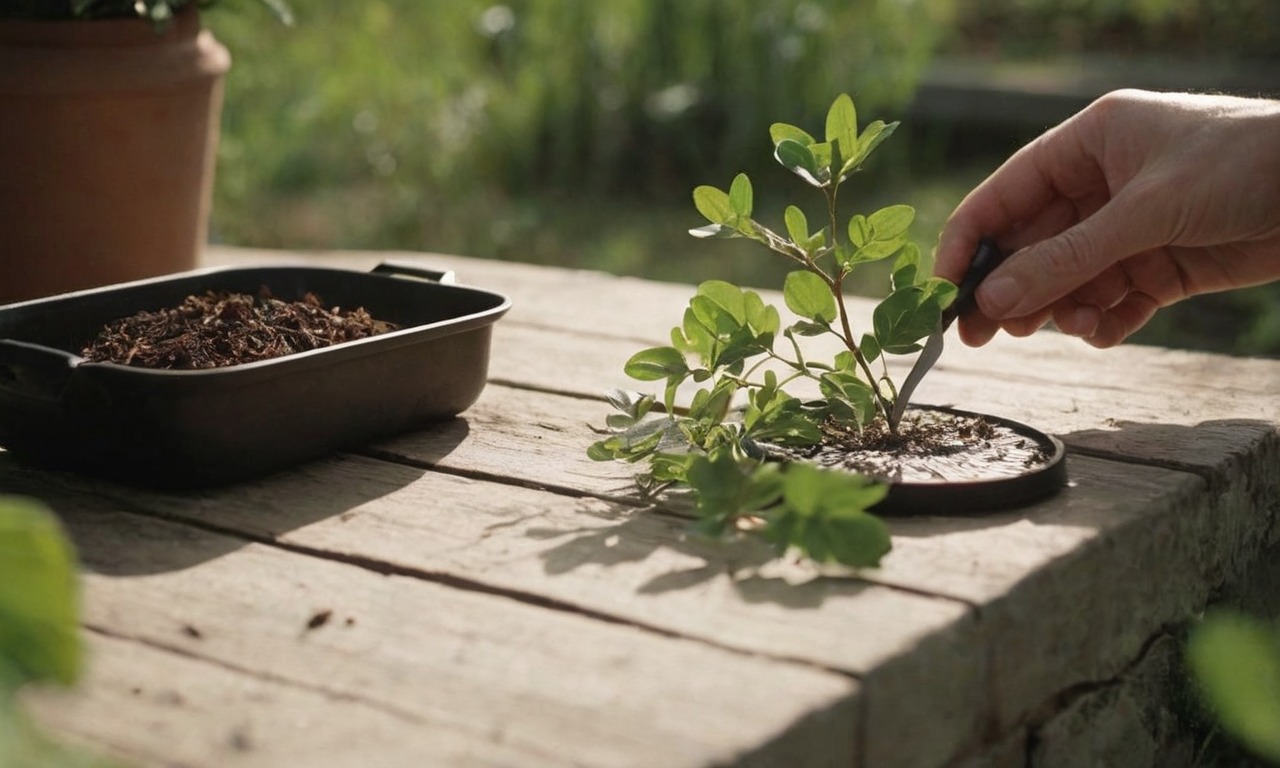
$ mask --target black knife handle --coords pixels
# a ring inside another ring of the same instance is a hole
[[[974,294],[980,283],[997,267],[1004,261],[1005,256],[999,249],[992,238],[984,237],[980,241],[974,256],[959,286],[955,301],[942,313],[942,326],[945,330],[957,317],[973,310],[977,306]]]

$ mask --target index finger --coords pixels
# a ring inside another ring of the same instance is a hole
[[[1081,113],[1047,132],[1019,150],[964,198],[949,218],[940,235],[936,255],[935,274],[957,283],[962,278],[980,238],[984,236],[994,237],[1002,248],[1009,249],[1009,236],[1023,223],[1033,219],[1060,198],[1077,198],[1096,186],[1101,176],[1087,128],[1086,113]]]

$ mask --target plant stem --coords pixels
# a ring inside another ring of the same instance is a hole
[[[835,279],[832,289],[837,303],[843,337],[846,345],[867,378],[891,434],[896,434],[897,430],[890,417],[892,406],[881,392],[874,374],[854,339],[850,325],[842,288],[843,274]]]
[[[829,284],[837,303],[843,340],[865,375],[891,433],[896,435],[897,430],[890,416],[892,406],[882,394],[876,378],[854,338],[848,317],[842,286],[844,276],[848,273],[837,263],[838,268]],[[838,233],[837,203],[839,184],[838,180],[825,190],[828,203],[828,210],[830,222],[832,246],[834,250],[838,242]]]

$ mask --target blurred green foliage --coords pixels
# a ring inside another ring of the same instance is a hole
[[[55,518],[45,509],[33,501],[0,495],[0,701],[24,682],[48,680],[70,685],[80,673],[81,653],[78,631],[78,593],[73,553]]]
[[[0,496],[0,766],[7,768],[111,768],[117,764],[63,745],[45,735],[18,705],[17,690],[27,684],[56,683],[67,685],[74,683],[80,674],[83,654],[79,635],[79,594],[74,553],[56,518],[42,505],[31,499]]]
[[[786,266],[757,258],[748,244],[724,240],[692,247],[685,231],[699,222],[688,206],[692,187],[746,171],[776,189],[784,172],[761,161],[771,121],[813,124],[836,93],[848,90],[868,113],[899,120],[934,51],[986,55],[1095,50],[1275,56],[1280,48],[1280,4],[1270,0],[530,0],[424,3],[419,0],[312,0],[295,4],[296,25],[280,25],[254,0],[220,0],[204,17],[235,58],[226,89],[212,235],[217,241],[266,247],[397,249],[446,252],[594,269],[692,283],[714,278],[750,286],[777,285]],[[866,209],[906,200],[918,210],[910,235],[928,255],[949,210],[1016,145],[994,143],[1004,154],[974,154],[941,148],[907,119],[908,138],[874,161],[874,186],[851,185],[848,203]],[[1273,286],[1197,300],[1161,313],[1138,342],[1280,356],[1280,289]],[[765,198],[758,202],[763,222],[781,227],[784,201]],[[868,273],[864,290],[882,284],[884,275]]]
[[[1205,701],[1226,733],[1254,754],[1273,765],[1280,765],[1280,632],[1275,624],[1234,611],[1218,610],[1209,614],[1190,634],[1186,651],[1188,665]]]
[[[298,8],[293,28],[265,23],[261,13],[224,13],[225,1],[205,18],[236,61],[227,83],[214,224],[216,236],[228,241],[272,245],[394,247],[447,250],[521,258],[519,251],[566,244],[544,230],[556,227],[564,199],[600,204],[600,216],[579,203],[577,216],[596,219],[582,235],[599,234],[611,208],[658,200],[687,212],[688,191],[697,183],[741,171],[742,158],[758,158],[772,120],[810,121],[821,117],[833,94],[848,89],[871,111],[884,113],[905,104],[950,16],[950,0],[523,0],[504,5],[465,0],[444,4],[391,0],[356,3],[316,0]]]
[[[978,52],[1034,58],[1086,51],[1113,53],[1142,53],[1180,57],[1205,57],[1280,58],[1280,4],[1272,0],[958,0],[958,26],[945,45],[949,51]]]

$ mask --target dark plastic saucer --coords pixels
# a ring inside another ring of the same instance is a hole
[[[908,412],[925,410],[967,417],[980,417],[992,424],[1002,426],[1035,443],[1048,458],[1043,462],[1027,468],[1019,474],[961,481],[891,482],[888,496],[870,511],[883,515],[971,515],[1026,506],[1055,494],[1068,483],[1064,444],[1055,437],[1018,422],[994,416],[940,406],[913,406]]]

